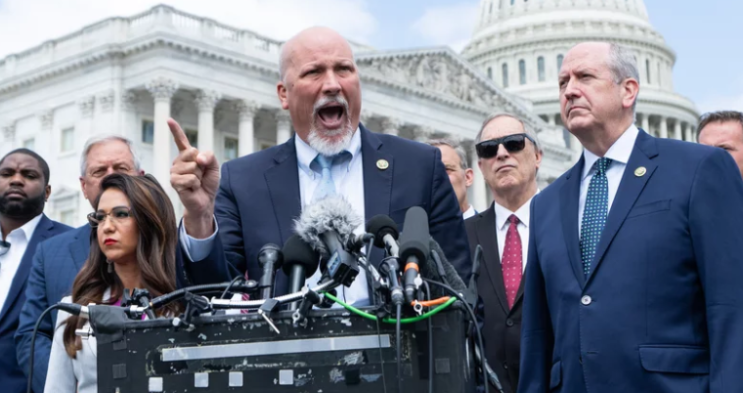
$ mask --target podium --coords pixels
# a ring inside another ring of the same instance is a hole
[[[281,334],[276,334],[258,313],[206,316],[198,317],[193,320],[194,329],[174,328],[172,319],[162,319],[126,322],[120,331],[110,334],[97,334],[98,393],[133,393],[152,392],[161,393],[271,392],[282,393],[315,392],[329,393],[352,392],[365,393],[398,392],[395,325],[362,317],[343,309],[310,310],[307,328],[292,326],[290,311],[273,313],[272,318]],[[428,393],[429,378],[433,378],[434,393],[469,393],[475,391],[473,352],[466,339],[467,320],[466,310],[457,302],[431,318],[434,329],[429,333],[427,320],[403,325],[401,333],[404,390],[408,393]],[[433,375],[429,374],[428,336],[433,333]]]

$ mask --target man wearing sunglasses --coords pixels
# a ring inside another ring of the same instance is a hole
[[[675,140],[655,138],[634,126],[634,108],[640,89],[635,54],[614,43],[581,43],[567,53],[558,76],[562,121],[585,148],[577,164],[532,200],[530,240],[523,309],[522,348],[519,393],[543,393],[549,391],[580,393],[592,392],[715,393],[743,391],[743,284],[743,260],[739,248],[743,241],[743,180],[732,157],[721,149]]]
[[[25,301],[24,292],[31,267],[33,256],[38,244],[43,240],[72,229],[67,226],[49,219],[43,213],[45,203],[51,193],[49,182],[50,170],[45,160],[33,151],[26,149],[16,149],[0,159],[0,354],[0,380],[3,392],[20,393],[25,391],[26,383],[25,374],[17,361],[14,335],[18,327],[20,313]]]
[[[484,324],[485,354],[488,362],[498,376],[506,393],[516,392],[518,383],[520,351],[520,335],[523,289],[522,280],[527,254],[530,201],[537,191],[536,175],[542,159],[542,154],[536,134],[519,119],[509,114],[498,114],[487,118],[476,138],[476,149],[479,167],[493,195],[494,203],[490,208],[465,221],[472,256],[478,244],[482,247],[483,253],[477,285],[480,302],[479,312]]]

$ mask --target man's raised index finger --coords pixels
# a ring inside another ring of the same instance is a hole
[[[174,119],[170,118],[167,121],[170,130],[179,151],[183,151],[187,149],[192,148],[185,133],[177,122]]]

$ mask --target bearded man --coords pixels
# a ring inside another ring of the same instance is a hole
[[[180,239],[187,258],[183,268],[190,277],[197,273],[195,267],[203,260],[212,261],[215,280],[227,280],[239,273],[258,280],[262,275],[257,256],[262,246],[268,243],[283,244],[293,233],[293,223],[304,208],[325,197],[340,196],[349,202],[357,215],[366,220],[378,214],[388,215],[401,226],[408,208],[419,205],[427,211],[431,235],[440,243],[447,257],[464,280],[471,270],[467,239],[456,196],[451,186],[437,148],[389,135],[374,134],[360,124],[361,94],[359,76],[351,47],[343,37],[330,28],[315,27],[303,31],[285,43],[280,55],[277,91],[282,108],[289,111],[295,135],[284,144],[224,163],[219,177],[219,166],[211,152],[201,152],[191,146],[179,125],[171,119],[169,125],[180,152],[171,169],[171,182],[185,208]],[[352,286],[344,289],[342,295],[347,302],[359,305],[369,304],[370,293],[363,269]],[[279,271],[275,280],[274,295],[286,294],[288,288],[288,277]],[[370,261],[377,265],[383,253],[375,249]],[[310,286],[320,278],[318,273],[307,282]]]

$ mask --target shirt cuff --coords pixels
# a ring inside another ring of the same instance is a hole
[[[183,249],[188,259],[193,262],[199,261],[205,259],[210,253],[213,247],[214,240],[218,232],[218,224],[216,219],[213,215],[213,220],[215,232],[205,239],[197,239],[188,235],[182,221],[179,226],[181,243]]]

